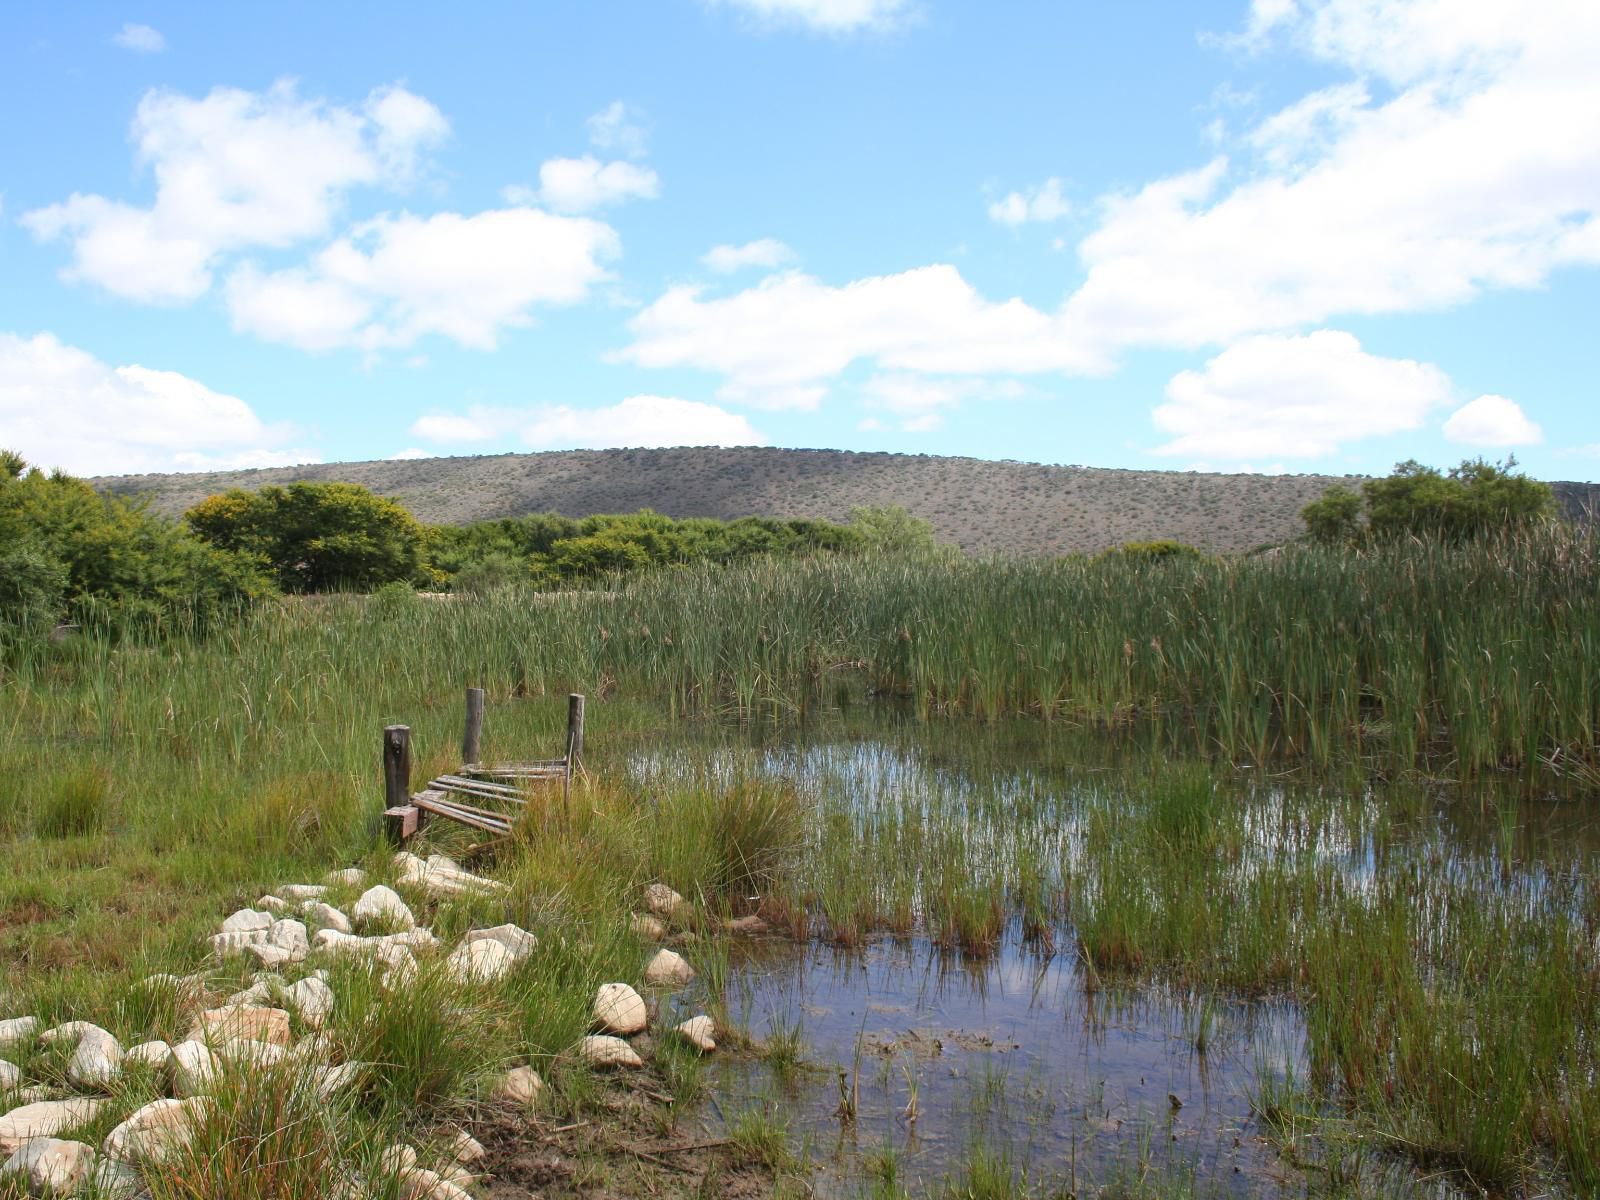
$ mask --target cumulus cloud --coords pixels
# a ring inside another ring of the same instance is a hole
[[[1052,176],[1043,183],[1021,191],[1012,191],[1002,198],[989,204],[988,215],[995,222],[1014,227],[1030,222],[1052,222],[1066,217],[1071,211],[1071,203],[1063,196],[1061,179]]]
[[[113,367],[45,332],[29,338],[0,332],[0,423],[7,445],[33,463],[85,475],[236,468],[320,461],[316,451],[287,446],[292,429],[268,427],[242,399],[215,391],[182,374],[133,364]]]
[[[634,395],[614,405],[589,409],[560,405],[520,409],[473,406],[463,414],[439,413],[422,416],[412,425],[412,433],[426,440],[444,444],[472,443],[514,437],[531,448],[604,448],[703,445],[741,446],[767,444],[767,439],[744,417],[710,404],[656,395]]]
[[[646,131],[630,109],[620,100],[615,100],[603,110],[590,116],[586,122],[591,143],[599,149],[615,152],[629,158],[644,157],[646,144]]]
[[[1479,447],[1500,448],[1539,443],[1542,439],[1541,427],[1530,420],[1516,402],[1499,395],[1485,394],[1461,407],[1445,423],[1443,429],[1445,436],[1453,441]]]
[[[1206,363],[1203,369],[1180,372],[1166,386],[1167,402],[1155,409],[1154,424],[1171,439],[1156,449],[1159,454],[1206,458],[1317,457],[1334,453],[1348,440],[1420,429],[1436,409],[1451,399],[1450,379],[1434,365],[1368,354],[1350,333],[1322,329],[1307,335],[1259,335],[1236,343]]]
[[[185,302],[204,295],[223,256],[253,247],[283,248],[328,234],[347,191],[358,185],[402,184],[415,173],[420,155],[447,135],[448,124],[432,103],[395,85],[374,90],[360,111],[301,97],[292,81],[281,81],[262,93],[219,87],[200,99],[165,90],[150,91],[139,102],[132,129],[137,161],[155,177],[155,198],[147,208],[97,195],[74,194],[65,201],[25,213],[21,220],[39,239],[70,241],[73,260],[66,277],[92,283],[122,297],[149,302]]]
[[[981,297],[953,266],[940,265],[833,286],[798,272],[771,276],[754,287],[723,298],[707,298],[699,287],[675,286],[629,321],[635,340],[615,357],[647,367],[699,367],[726,376],[718,397],[765,408],[815,408],[832,380],[856,360],[871,361],[880,369],[956,375],[1002,372],[1087,371],[1098,366],[1091,355],[1064,336],[1056,319],[1016,299],[995,303]]]
[[[506,189],[507,200],[540,203],[562,213],[584,213],[631,199],[654,199],[659,193],[659,178],[653,169],[623,160],[604,162],[587,155],[580,158],[553,158],[542,163],[539,171],[540,185],[537,191],[515,188]]]
[[[894,417],[903,432],[934,432],[943,427],[947,412],[972,399],[1011,399],[1023,394],[1024,388],[1014,380],[995,380],[930,376],[908,373],[885,373],[871,376],[861,388],[868,410],[886,411]],[[880,419],[868,417],[871,424],[863,427],[880,429],[884,427]]]
[[[739,11],[763,25],[774,26],[792,25],[830,34],[844,34],[867,30],[887,30],[900,26],[914,14],[912,0],[708,0],[713,4],[721,4]]]
[[[793,261],[796,257],[792,249],[780,241],[766,237],[739,245],[723,244],[715,246],[702,257],[701,261],[708,269],[720,274],[730,274],[748,268],[774,269]]]
[[[310,350],[354,347],[371,350],[408,346],[426,334],[441,335],[473,349],[494,349],[504,329],[529,325],[535,307],[571,304],[584,299],[594,285],[610,278],[603,263],[620,253],[620,242],[611,227],[591,219],[560,216],[529,208],[507,208],[474,214],[387,215],[362,223],[318,253],[307,267],[266,272],[247,262],[228,278],[227,301],[235,330]]]
[[[139,53],[158,53],[166,49],[166,39],[159,31],[148,25],[131,23],[126,23],[113,38],[113,42],[120,47]]]

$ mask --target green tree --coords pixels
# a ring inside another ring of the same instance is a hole
[[[293,483],[286,487],[270,486],[252,492],[236,489],[208,498],[184,515],[190,529],[212,546],[256,557],[267,566],[285,590],[294,592],[369,591],[388,582],[409,580],[420,572],[424,532],[411,514],[395,501],[376,495],[362,486],[345,483]]]
[[[1359,501],[1349,489],[1336,487],[1301,511],[1310,538],[1325,543],[1352,543],[1367,539],[1385,540],[1403,536],[1431,536],[1454,540],[1472,538],[1491,531],[1523,526],[1552,518],[1556,508],[1551,487],[1516,471],[1514,457],[1500,463],[1469,459],[1445,473],[1412,460],[1398,464],[1390,476],[1364,482]]]
[[[920,558],[935,558],[948,556],[953,548],[938,543],[931,523],[912,514],[902,506],[858,506],[850,509],[848,526],[860,536],[862,548],[873,553]]]

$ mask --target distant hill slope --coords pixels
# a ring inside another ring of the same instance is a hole
[[[931,522],[941,539],[954,542],[970,553],[1055,554],[1098,550],[1127,541],[1171,538],[1216,551],[1239,551],[1300,534],[1299,510],[1333,484],[1357,480],[1323,475],[1237,475],[1121,470],[916,455],[766,448],[675,448],[560,452],[328,464],[231,472],[104,477],[93,481],[107,492],[147,496],[153,508],[175,516],[216,491],[301,481],[351,481],[397,499],[427,523],[457,523],[551,510],[573,516],[654,509],[668,515],[731,518],[748,515],[845,519],[854,505],[898,505]],[[1600,501],[1600,484],[1556,484],[1559,496],[1572,511]]]

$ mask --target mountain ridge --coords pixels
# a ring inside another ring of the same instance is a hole
[[[1097,551],[1120,543],[1171,538],[1214,551],[1241,551],[1294,537],[1302,531],[1299,510],[1335,484],[1358,485],[1364,476],[1235,474],[1138,470],[881,452],[769,448],[680,447],[664,449],[581,450],[334,463],[228,471],[98,477],[90,481],[106,492],[147,499],[153,510],[175,516],[217,491],[302,481],[358,483],[399,501],[426,523],[455,523],[552,511],[575,517],[652,509],[674,517],[816,517],[843,521],[855,505],[900,505],[932,524],[938,536],[970,553],[1051,554]],[[1575,517],[1600,510],[1600,484],[1556,482],[1557,500]]]

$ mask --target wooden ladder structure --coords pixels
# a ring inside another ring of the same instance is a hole
[[[570,694],[565,752],[562,758],[514,762],[482,763],[480,747],[486,694],[482,688],[467,688],[461,767],[457,772],[435,777],[420,792],[410,793],[411,766],[408,725],[385,726],[383,737],[383,765],[385,789],[385,824],[391,841],[402,846],[434,815],[498,837],[509,834],[519,810],[527,805],[524,789],[530,783],[561,783],[563,811],[567,808],[574,769],[582,771],[585,707],[584,695]]]

